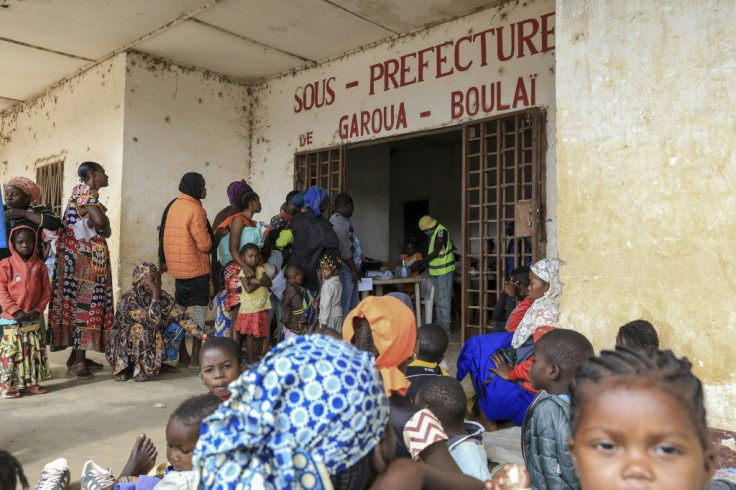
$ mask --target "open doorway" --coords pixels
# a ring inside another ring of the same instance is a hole
[[[428,239],[418,228],[418,218],[426,214],[431,215],[447,228],[454,243],[457,263],[454,280],[453,324],[461,326],[463,342],[469,336],[489,331],[492,324],[492,312],[505,279],[514,267],[527,264],[544,256],[544,113],[537,108],[446,128],[378,141],[373,141],[297,154],[295,160],[295,182],[298,188],[316,184],[327,187],[331,195],[343,191],[350,193],[357,209],[352,220],[366,256],[396,264],[406,238],[416,236],[421,254],[427,254]]]

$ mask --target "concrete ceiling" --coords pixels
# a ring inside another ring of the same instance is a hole
[[[315,63],[377,41],[456,17],[486,6],[502,3],[502,0],[0,0],[0,112],[41,92],[49,86],[124,50],[133,49],[180,63],[246,80],[266,78],[288,70]]]

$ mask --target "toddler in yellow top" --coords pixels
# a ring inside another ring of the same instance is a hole
[[[232,334],[235,341],[241,344],[241,336],[245,335],[246,354],[248,364],[254,363],[257,359],[257,353],[261,352],[263,341],[269,334],[268,312],[271,308],[269,287],[271,287],[271,280],[265,272],[264,267],[260,265],[260,249],[254,244],[248,243],[241,250],[241,255],[246,267],[240,272],[240,279],[242,284],[241,301],[240,307]]]

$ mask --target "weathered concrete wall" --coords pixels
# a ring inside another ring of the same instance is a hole
[[[547,176],[548,255],[556,255],[556,195],[554,97],[554,4],[552,0],[511,2],[350,53],[312,68],[285,75],[256,85],[252,88],[253,119],[251,175],[255,188],[262,194],[264,209],[276,209],[285,193],[292,188],[295,152],[382,138],[453,125],[537,106],[547,110],[546,128],[548,145],[546,156]],[[477,94],[487,94],[485,109]]]
[[[216,75],[186,68],[131,51],[128,56],[125,92],[124,167],[124,210],[121,225],[122,260],[120,267],[123,288],[127,289],[134,267],[143,260],[157,262],[158,227],[164,207],[178,194],[179,181],[186,172],[195,171],[203,174],[207,184],[207,197],[203,202],[211,221],[217,212],[228,204],[225,190],[231,181],[249,177],[248,155],[248,94],[244,85]],[[166,282],[167,290],[173,291],[172,283]]]
[[[107,206],[113,232],[108,242],[110,248],[113,267],[113,283],[117,286],[117,265],[120,255],[120,233],[123,148],[122,144],[123,124],[123,103],[125,79],[125,54],[120,54],[31,100],[12,109],[0,117],[0,180],[4,182],[11,177],[21,175],[35,180],[37,166],[64,160],[64,191],[65,199],[69,196],[74,185],[78,184],[77,167],[84,161],[90,160],[100,162],[109,176],[109,186],[101,191],[101,201]]]
[[[557,0],[557,148],[559,253],[568,262],[562,273],[566,288],[563,298],[564,323],[585,332],[598,348],[611,347],[619,325],[640,317],[650,320],[660,332],[662,345],[690,358],[705,385],[711,425],[736,430],[735,317],[733,302],[736,238],[736,143],[733,136],[736,119],[736,40],[733,31],[736,6],[735,2],[674,0],[667,2],[641,2]]]

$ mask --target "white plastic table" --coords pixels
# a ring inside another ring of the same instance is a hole
[[[417,276],[415,277],[388,279],[373,279],[372,282],[375,295],[379,296],[383,296],[383,285],[395,285],[414,284],[415,296],[415,304],[416,324],[421,326],[421,292],[420,283],[424,281],[426,277]],[[361,298],[365,298],[369,295],[370,291],[361,291]]]

